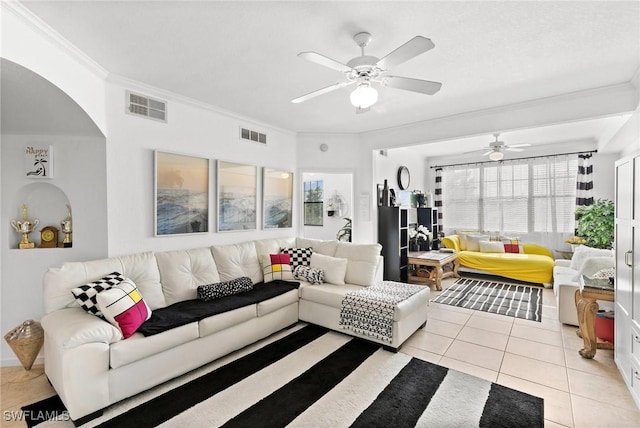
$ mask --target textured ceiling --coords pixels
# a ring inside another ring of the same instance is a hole
[[[26,7],[111,73],[139,81],[226,109],[268,124],[298,132],[363,132],[630,81],[639,64],[640,42],[639,2],[547,2],[268,2],[138,2],[27,1]],[[344,63],[360,53],[351,36],[360,31],[369,31],[374,37],[366,53],[380,58],[418,34],[433,40],[436,48],[393,69],[392,74],[443,82],[442,90],[433,97],[382,87],[379,100],[370,113],[356,115],[348,100],[349,87],[299,104],[291,104],[290,99],[343,80],[342,74],[296,57],[300,51],[315,51]]]

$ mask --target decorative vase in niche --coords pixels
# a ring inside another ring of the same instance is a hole
[[[382,206],[389,206],[389,191],[388,182],[385,178],[384,183],[384,184],[382,192]]]

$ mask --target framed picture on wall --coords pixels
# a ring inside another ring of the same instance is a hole
[[[263,229],[282,228],[292,228],[292,222],[293,177],[292,172],[263,167],[263,190],[262,194],[263,202]]]
[[[218,231],[232,231],[255,230],[257,221],[257,167],[248,165],[218,160],[217,164],[218,202]]]
[[[203,233],[209,231],[209,179],[210,163],[209,159],[185,155],[155,151],[155,236],[161,236],[194,233]]]
[[[53,146],[49,145],[27,145],[24,153],[25,171],[26,178],[53,178]]]

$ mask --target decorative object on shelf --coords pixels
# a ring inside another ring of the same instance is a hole
[[[338,241],[347,242],[351,242],[352,222],[353,221],[349,218],[343,218],[346,222],[346,224],[338,231],[337,235],[337,239]]]
[[[256,166],[218,160],[217,176],[218,190],[218,231],[232,231],[255,230],[257,219],[257,170]]]
[[[43,146],[30,146],[25,147],[25,173],[27,178],[53,178],[53,149],[51,145]]]
[[[62,247],[67,248],[72,247],[72,224],[71,207],[67,204],[68,213],[66,217],[60,223],[62,232],[66,235],[65,236],[62,243]]]
[[[5,340],[9,345],[22,365],[26,372],[21,373],[8,381],[13,382],[20,382],[32,379],[43,374],[43,370],[31,370],[34,362],[44,343],[44,332],[39,322],[32,320],[27,320],[17,327],[8,332],[4,337]]]
[[[410,251],[429,251],[429,238],[430,232],[428,228],[422,225],[418,225],[416,229],[410,228],[409,233]]]
[[[48,226],[43,228],[40,232],[41,242],[39,248],[56,248],[58,245],[58,229],[53,226]]]
[[[24,203],[22,206],[22,220],[12,220],[11,223],[15,230],[22,235],[22,238],[18,248],[23,249],[28,249],[35,248],[35,244],[29,241],[28,236],[36,227],[39,223],[38,219],[31,220],[29,218],[28,220],[27,207]]]
[[[398,185],[401,190],[407,190],[409,186],[410,182],[410,173],[407,167],[405,166],[400,166],[397,173],[397,181]]]
[[[264,167],[263,170],[263,190],[262,194],[263,204],[263,229],[288,228],[292,228],[292,209],[293,187],[293,173],[286,171],[278,170]]]
[[[614,204],[611,200],[600,199],[593,204],[579,207],[575,210],[577,222],[576,234],[586,240],[586,245],[593,248],[610,249],[614,241],[615,213]]]
[[[209,159],[205,158],[155,151],[155,235],[159,236],[209,232],[209,176],[210,164]]]
[[[385,178],[384,183],[382,190],[382,205],[380,206],[389,206],[389,188],[387,178],[386,180]]]
[[[397,206],[397,199],[395,191],[393,188],[389,189],[389,206],[393,206],[393,207]]]

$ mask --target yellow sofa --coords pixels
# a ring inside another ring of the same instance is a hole
[[[553,275],[553,269],[555,264],[552,252],[543,246],[536,244],[522,244],[523,253],[495,253],[461,250],[461,243],[459,235],[450,235],[443,238],[443,245],[456,251],[461,266],[484,271],[488,273],[512,279],[534,283],[551,284]]]

